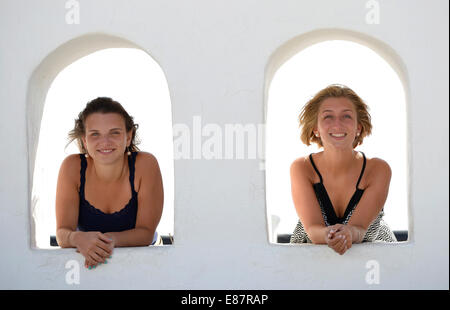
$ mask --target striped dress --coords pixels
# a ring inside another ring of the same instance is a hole
[[[320,182],[313,184],[314,190],[317,197],[325,225],[330,226],[337,224],[348,224],[353,212],[361,198],[364,190],[358,188],[361,179],[364,173],[366,162],[365,154],[361,152],[364,159],[362,170],[356,185],[356,190],[349,203],[342,218],[338,217],[335,212],[330,199],[323,184],[323,179],[314,162],[311,153],[309,157],[313,167],[320,178]],[[382,210],[378,215],[374,221],[370,224],[362,242],[373,242],[378,241],[391,242],[395,242],[397,241],[395,236],[383,219],[384,211]],[[299,221],[290,239],[290,243],[312,243],[305,230],[300,220]]]

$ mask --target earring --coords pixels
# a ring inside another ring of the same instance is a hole
[[[130,156],[131,154],[130,148],[128,146],[127,148],[128,152],[127,150],[127,155]]]
[[[315,134],[316,137],[319,137],[319,133],[317,131]]]
[[[89,156],[89,154],[87,152],[84,154],[87,159]]]
[[[359,137],[360,136],[360,132],[357,132],[356,136]]]

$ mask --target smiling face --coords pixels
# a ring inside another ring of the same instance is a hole
[[[122,116],[116,113],[92,113],[85,119],[85,134],[82,139],[85,147],[89,155],[94,159],[106,164],[122,158],[124,155],[126,148],[130,145],[132,132],[126,132],[125,122]]]
[[[324,100],[321,104],[318,113],[317,125],[314,129],[314,134],[319,136],[324,147],[347,148],[353,149],[356,136],[361,132],[361,126],[358,122],[357,112],[353,103],[347,97],[332,97]]]

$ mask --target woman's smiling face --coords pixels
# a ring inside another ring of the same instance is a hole
[[[361,126],[358,122],[356,110],[353,103],[348,98],[342,97],[332,97],[326,99],[321,103],[318,114],[317,125],[313,133],[319,133],[324,148],[331,146],[338,148],[349,148],[353,149],[353,145],[356,136],[361,130]]]
[[[83,138],[83,142],[88,152],[89,156],[104,163],[108,163],[113,162],[124,155],[125,151],[131,140],[131,130],[128,134],[126,131],[125,122],[122,116],[116,113],[92,113],[85,119],[85,135]]]

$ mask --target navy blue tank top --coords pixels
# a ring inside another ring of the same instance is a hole
[[[338,224],[345,224],[349,219],[353,211],[360,200],[365,190],[358,188],[359,184],[364,173],[365,168],[366,164],[366,159],[365,154],[361,152],[364,160],[361,172],[357,182],[355,191],[348,204],[342,217],[338,217],[335,211],[331,201],[324,185],[322,177],[314,162],[311,153],[309,157],[313,167],[320,179],[320,182],[313,184],[314,190],[318,201],[321,207],[323,215],[325,220],[326,226]]]
[[[133,152],[128,156],[129,174],[129,179],[131,187],[132,196],[127,205],[119,211],[109,214],[105,213],[91,205],[85,198],[85,188],[87,161],[84,154],[80,154],[81,164],[80,174],[79,205],[78,230],[83,231],[99,231],[103,233],[110,232],[118,232],[135,228],[138,204],[137,192],[135,190],[134,186],[135,164],[137,152]]]

